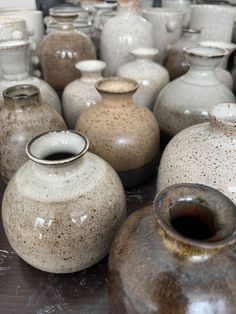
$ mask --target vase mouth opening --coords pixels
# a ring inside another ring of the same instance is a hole
[[[58,165],[67,164],[71,162],[76,160],[84,155],[87,151],[89,147],[89,143],[87,138],[83,134],[73,130],[52,130],[40,134],[32,138],[27,144],[26,148],[26,152],[29,158],[33,161],[40,164],[45,165]]]
[[[188,56],[192,56],[204,59],[208,59],[209,58],[214,59],[218,59],[223,57],[224,56],[228,55],[228,51],[227,50],[215,47],[205,47],[198,45],[200,46],[191,47],[187,47],[183,48],[183,50]]]
[[[76,69],[80,70],[82,72],[92,72],[103,71],[105,69],[106,65],[106,63],[102,61],[98,60],[84,60],[86,61],[81,61],[76,63],[75,65]]]
[[[137,48],[130,50],[130,54],[133,56],[138,57],[153,57],[157,56],[159,52],[158,49],[146,47],[140,47],[138,48]]]
[[[236,240],[236,209],[234,203],[224,195],[218,191],[210,187],[199,184],[191,184],[185,183],[170,186],[157,195],[154,201],[154,210],[159,226],[172,238],[176,241],[186,245],[201,249],[207,249],[211,250],[220,249],[235,242]]]
[[[96,83],[96,88],[100,93],[117,94],[126,94],[133,93],[137,90],[139,86],[138,82],[132,79],[120,77],[110,77],[112,78],[103,79]]]
[[[208,41],[202,41],[198,43],[200,46],[204,47],[208,47],[217,48],[225,50],[230,54],[236,49],[236,45],[233,43],[224,42]]]
[[[23,84],[21,85],[16,85],[8,88],[3,91],[3,95],[4,99],[19,100],[23,100],[34,97],[38,97],[40,95],[40,91],[39,88],[33,85],[27,84]]]
[[[208,114],[210,119],[210,122],[224,129],[232,130],[232,131],[236,132],[236,104],[234,103],[223,103],[211,106],[208,110]]]
[[[25,40],[21,39],[23,40],[14,40],[4,41],[0,42],[0,50],[12,49],[14,50],[16,48],[26,47],[30,45],[30,41],[29,40]]]

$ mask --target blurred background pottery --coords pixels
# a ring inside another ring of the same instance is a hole
[[[4,105],[0,112],[0,121],[1,125],[0,138],[0,173],[4,182],[8,182],[15,173],[28,159],[25,150],[26,143],[34,136],[41,132],[53,129],[66,129],[66,125],[62,118],[55,110],[51,108],[42,101],[39,90],[36,86],[30,85],[16,85],[5,90],[3,94],[4,100]]]
[[[87,140],[83,135],[73,131],[57,131],[42,133],[34,138],[27,144],[27,153],[30,159],[19,169],[6,188],[3,200],[2,211],[4,228],[11,246],[22,259],[31,265],[41,270],[56,273],[70,273],[85,269],[95,264],[107,255],[113,238],[124,219],[126,214],[125,194],[119,178],[113,169],[102,159],[86,151],[89,145]]]
[[[134,186],[146,181],[150,177],[155,174],[157,158],[159,153],[159,128],[154,116],[146,107],[133,104],[132,97],[138,87],[138,83],[134,80],[123,78],[110,78],[99,81],[96,86],[98,91],[102,95],[102,100],[97,104],[86,111],[82,112],[76,124],[76,129],[86,135],[90,142],[90,151],[102,157],[118,172],[125,187],[129,187]]]
[[[191,6],[190,8],[191,1],[189,0],[162,0],[162,7],[165,8],[171,8],[178,9],[182,11],[184,16],[183,21],[183,26],[188,28],[190,20],[191,16]]]

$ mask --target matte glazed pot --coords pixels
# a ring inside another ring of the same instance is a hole
[[[167,70],[163,67],[154,61],[155,58],[158,54],[158,50],[153,48],[136,48],[138,49],[131,50],[130,53],[135,59],[119,68],[117,75],[121,77],[125,77],[133,79],[138,81],[139,85],[139,89],[135,94],[133,98],[134,102],[138,105],[143,105],[148,107],[151,111],[155,103],[157,97],[162,88],[169,82],[169,75]]]
[[[123,183],[127,187],[135,186],[145,181],[156,173],[156,162],[159,151],[159,128],[154,116],[147,107],[135,105],[132,100],[132,96],[138,88],[138,83],[134,80],[123,78],[110,78],[99,81],[96,86],[98,91],[102,95],[102,100],[97,104],[86,111],[82,112],[76,124],[76,129],[86,135],[90,142],[90,151],[104,158],[119,174]]]
[[[8,239],[12,247],[21,258],[32,266],[44,271],[56,273],[69,273],[82,270],[95,264],[107,255],[115,233],[125,218],[125,209],[126,205],[123,187],[117,174],[104,160],[95,155],[88,152],[88,141],[83,135],[73,131],[61,131],[57,130],[41,134],[32,139],[27,146],[27,153],[30,159],[19,169],[6,188],[3,199],[2,210],[3,225]]]
[[[26,143],[34,136],[41,132],[50,130],[51,129],[66,129],[66,125],[61,116],[57,112],[42,101],[39,89],[35,86],[31,85],[17,85],[4,90],[3,95],[4,101],[4,105],[0,112],[0,122],[1,126],[0,133],[0,173],[4,182],[8,182],[14,174],[28,159],[25,150]]]
[[[76,80],[72,82],[67,85],[63,92],[63,96],[62,100],[63,106],[63,111],[66,122],[69,128],[74,129],[77,120],[82,111],[86,110],[101,100],[101,97],[97,90],[95,86],[97,82],[103,78],[101,74],[105,67],[105,63],[101,61],[97,60],[87,60],[76,63],[76,68],[81,72],[81,78]]]
[[[236,104],[225,103],[212,106],[209,110],[210,123],[203,123],[190,127],[176,135],[168,144],[162,156],[159,168],[158,177],[157,190],[161,191],[172,184],[185,182],[205,184],[217,189],[222,192],[230,198],[236,203],[236,137]]]
[[[167,135],[172,136],[176,134],[180,131],[192,125],[207,121],[208,121],[208,110],[209,106],[223,102],[235,102],[235,97],[231,90],[227,88],[224,84],[220,82],[216,76],[215,71],[216,67],[220,64],[225,56],[228,52],[219,48],[203,47],[197,46],[199,47],[183,48],[190,64],[190,68],[188,72],[165,86],[158,97],[154,109],[154,113],[162,131]]]
[[[109,260],[109,285],[110,309],[112,314],[194,314],[219,313],[230,314],[235,313],[236,303],[236,290],[235,286],[236,276],[236,254],[235,250],[236,236],[236,207],[226,196],[212,188],[203,185],[193,184],[172,185],[156,196],[154,205],[134,212],[125,222],[116,236],[111,249]]]

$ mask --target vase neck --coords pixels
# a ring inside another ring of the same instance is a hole
[[[102,79],[102,72],[105,68],[106,64],[102,61],[98,60],[86,60],[84,61],[79,62],[74,66],[81,72],[81,76],[80,80],[86,82],[96,82],[101,79]]]
[[[118,15],[122,14],[132,14],[139,15],[138,12],[138,4],[137,0],[119,0],[118,2],[117,13]]]
[[[182,39],[183,38],[186,40],[197,41],[200,37],[200,32],[201,34],[200,30],[194,29],[183,29],[182,35]]]
[[[138,48],[130,51],[130,54],[139,62],[153,62],[158,53],[158,50],[153,48]]]

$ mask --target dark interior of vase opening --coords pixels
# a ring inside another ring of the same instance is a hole
[[[69,158],[73,157],[77,154],[69,152],[56,152],[51,154],[50,154],[43,157],[44,160],[53,161],[63,160]]]
[[[38,93],[38,90],[30,87],[20,87],[18,88],[13,88],[6,91],[6,95],[9,97],[14,98],[24,98],[35,95]]]
[[[203,241],[213,237],[216,233],[216,228],[215,219],[211,210],[204,206],[200,204],[196,203],[180,202],[182,203],[176,204],[171,208],[171,212],[170,221],[172,226],[178,233],[187,238]]]

